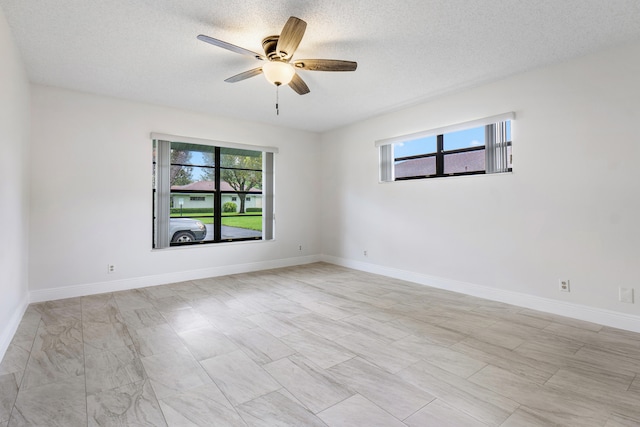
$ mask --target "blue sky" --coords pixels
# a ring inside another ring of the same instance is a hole
[[[444,135],[444,150],[450,150],[484,145],[484,126],[448,133]],[[436,151],[436,136],[428,137],[394,144],[394,152],[396,158],[421,154],[431,153]],[[507,132],[508,138],[510,141],[511,126],[509,121],[507,121]]]

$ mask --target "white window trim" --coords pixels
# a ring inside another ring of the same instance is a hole
[[[270,153],[278,153],[279,149],[276,147],[271,147],[229,142],[182,136],[152,132],[151,137],[152,140],[161,140],[173,142],[191,143],[193,144],[215,146],[227,148],[234,148],[251,151],[258,151]]]
[[[385,145],[390,145],[395,143],[438,135],[481,126],[485,126],[489,124],[515,119],[515,112],[509,112],[498,115],[483,118],[456,124],[449,125],[441,127],[418,132],[379,140],[375,141],[375,147],[379,147]]]
[[[507,155],[507,145],[503,144],[505,132],[504,126],[489,126],[515,119],[515,111],[502,114],[450,125],[418,132],[375,141],[375,147],[379,149],[379,172],[378,183],[384,183],[395,182],[394,151],[394,144],[418,139],[440,135],[482,126],[489,127],[486,131],[487,148],[486,149],[487,163],[486,173],[490,174],[506,172],[508,168]]]
[[[168,200],[170,196],[169,176],[170,170],[170,148],[172,142],[189,143],[194,144],[263,152],[263,179],[264,187],[262,192],[263,202],[263,220],[262,241],[270,241],[275,239],[274,173],[275,164],[275,156],[279,151],[277,147],[271,147],[212,140],[151,132],[151,139],[157,143],[158,150],[156,154],[159,167],[157,172],[156,181],[157,200]],[[154,250],[171,248],[168,227],[171,209],[163,208],[164,204],[160,202],[155,205],[156,227],[155,246]]]

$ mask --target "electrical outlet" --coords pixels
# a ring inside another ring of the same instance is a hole
[[[299,245],[299,251],[302,251],[302,245]]]
[[[108,264],[107,269],[107,273],[110,274],[115,272],[115,265],[113,264]]]
[[[619,300],[620,302],[633,304],[634,302],[634,289],[632,288],[627,288],[619,287]]]
[[[368,252],[369,251],[365,250],[364,249],[363,254],[366,258],[368,256]]]
[[[560,279],[559,282],[559,290],[562,292],[570,292],[570,281],[567,279]]]

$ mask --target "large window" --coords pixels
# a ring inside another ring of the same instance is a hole
[[[405,136],[379,141],[375,144],[380,147],[380,181],[395,181],[413,179],[467,175],[507,172],[512,171],[511,134],[511,122],[512,114],[508,114]]]
[[[153,139],[153,248],[246,240],[268,240],[273,238],[273,154],[276,149],[232,144],[226,146],[197,143],[203,141],[190,138],[152,135]]]

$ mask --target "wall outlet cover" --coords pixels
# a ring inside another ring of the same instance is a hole
[[[619,290],[619,298],[620,302],[633,304],[634,302],[634,289],[632,288],[626,288],[620,287]]]

